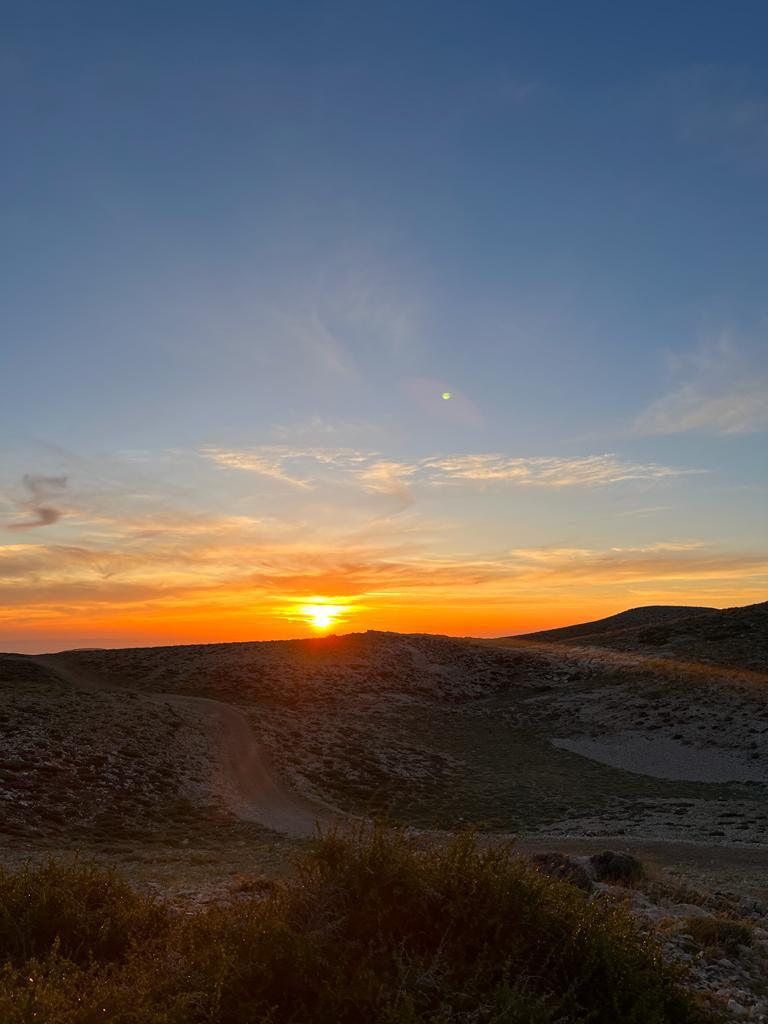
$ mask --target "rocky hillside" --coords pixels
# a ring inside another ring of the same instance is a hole
[[[708,614],[718,609],[702,607],[654,605],[634,608],[601,619],[569,626],[519,635],[501,639],[558,642],[584,641],[591,638],[599,638],[605,635],[635,628],[651,627],[668,623],[679,619]]]
[[[42,717],[34,736],[44,737],[85,715],[81,738],[59,754],[80,773],[83,751],[98,743],[120,759],[125,743],[115,729],[130,727],[139,766],[146,760],[148,793],[162,777],[173,781],[172,791],[205,807],[210,805],[218,750],[188,706],[180,726],[184,751],[173,744],[170,711],[181,712],[174,699],[205,698],[239,711],[285,786],[312,801],[357,815],[381,811],[417,827],[443,829],[472,822],[490,831],[575,835],[653,836],[711,841],[765,842],[768,831],[768,702],[755,676],[712,667],[694,672],[678,660],[645,659],[629,651],[557,644],[503,646],[444,637],[371,632],[315,640],[80,652],[8,661],[5,728],[11,739],[31,719],[20,711],[17,694],[39,688],[35,714]],[[33,679],[43,671],[55,673],[58,697],[48,697],[52,684]],[[190,764],[177,778],[165,762],[178,764],[182,751]],[[97,739],[100,718],[112,725]],[[30,736],[29,743],[57,743]]]
[[[0,833],[19,836],[43,836],[62,831],[74,836],[103,834],[114,839],[160,826],[168,819],[220,819],[228,816],[217,751],[197,714],[154,695],[92,686],[76,687],[34,659],[0,655]]]
[[[768,672],[768,601],[759,604],[716,611],[697,609],[694,614],[681,615],[671,614],[676,609],[660,608],[636,609],[608,619],[564,629],[510,639],[511,641],[534,642],[544,641],[592,646],[650,656],[738,668],[759,672]],[[649,613],[646,621],[637,621],[645,611]]]

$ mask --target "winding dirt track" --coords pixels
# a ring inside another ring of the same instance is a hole
[[[256,822],[276,831],[293,836],[309,836],[314,834],[319,826],[324,829],[341,817],[334,809],[311,801],[289,790],[280,783],[270,769],[266,755],[257,741],[245,715],[235,707],[212,699],[175,694],[142,694],[143,699],[192,710],[208,734],[211,745],[220,760],[223,775],[227,781],[232,811],[242,820]],[[70,685],[83,691],[102,690],[125,691],[121,687],[75,668],[64,656],[44,655],[35,659]]]
[[[358,820],[333,808],[305,798],[283,786],[275,775],[244,714],[234,706],[210,699],[176,694],[148,694],[141,692],[142,698],[191,709],[208,733],[211,743],[221,760],[223,774],[231,785],[233,812],[243,820],[256,822],[276,831],[295,836],[313,835],[318,827]],[[598,852],[609,847],[655,858],[664,863],[699,868],[716,873],[726,867],[738,872],[759,871],[762,878],[768,865],[768,846],[712,845],[694,842],[613,837],[548,837],[544,835],[524,838],[496,835],[489,840],[512,839],[522,854],[550,849],[582,854]],[[126,688],[82,671],[63,655],[41,655],[34,658],[69,684],[84,691],[104,689],[124,692]]]
[[[297,836],[313,835],[318,826],[325,828],[333,822],[332,811],[294,793],[282,786],[269,769],[266,757],[257,741],[245,716],[237,708],[212,699],[159,693],[151,698],[164,703],[195,709],[212,734],[217,745],[223,771],[233,787],[235,794],[231,809],[241,820],[257,822],[282,833]]]

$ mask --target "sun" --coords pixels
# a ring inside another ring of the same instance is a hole
[[[315,630],[323,631],[328,629],[338,622],[339,617],[344,610],[343,606],[316,603],[306,605],[301,608],[302,615]]]
[[[311,615],[313,627],[319,629],[326,629],[335,621],[332,613],[328,608],[318,607],[312,610]]]

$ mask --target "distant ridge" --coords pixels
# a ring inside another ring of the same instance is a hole
[[[763,673],[768,672],[768,601],[757,604],[720,610],[671,606],[652,606],[634,609],[597,621],[563,628],[501,639],[493,642],[509,646],[523,646],[527,643],[540,642],[583,645],[671,659],[683,662],[707,663]]]
[[[504,639],[548,641],[565,641],[590,637],[631,629],[654,626],[671,621],[716,613],[717,609],[701,606],[658,606],[652,605],[633,608],[601,619],[559,628],[510,637]]]

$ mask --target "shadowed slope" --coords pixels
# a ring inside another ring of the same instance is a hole
[[[685,609],[657,608],[635,609],[609,619],[573,627],[520,637],[504,638],[504,642],[537,643],[541,641],[566,645],[574,643],[647,656],[659,656],[687,663],[711,664],[756,672],[768,672],[768,601],[758,604],[716,611],[698,610],[692,615],[673,615],[668,613]],[[650,613],[646,622],[637,622],[644,612]]]
[[[597,638],[606,634],[641,627],[648,627],[680,619],[714,613],[718,609],[695,606],[662,606],[644,606],[630,609],[601,619],[559,628],[501,638],[506,639],[545,641],[565,641],[578,640],[586,642],[588,638]]]

